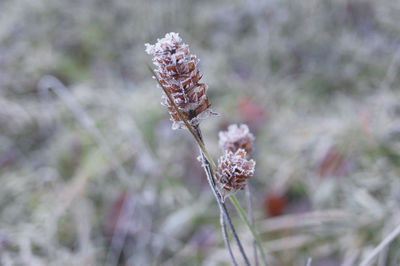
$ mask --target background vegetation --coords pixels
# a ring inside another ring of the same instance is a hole
[[[172,131],[167,111],[159,104],[161,94],[147,67],[151,59],[144,51],[144,42],[153,43],[167,32],[177,31],[199,58],[213,108],[221,116],[204,121],[202,127],[208,147],[215,159],[218,155],[217,133],[231,123],[248,123],[256,136],[256,174],[250,181],[257,227],[272,265],[305,265],[308,256],[313,258],[312,266],[357,265],[400,221],[400,94],[399,90],[400,30],[400,2],[387,0],[288,1],[282,0],[255,1],[115,0],[56,1],[46,0],[1,0],[0,19],[0,265],[202,265],[229,265],[229,258],[223,244],[218,221],[218,210],[197,159],[198,151],[190,135],[183,130]],[[400,265],[400,241],[395,239],[379,258],[379,265]],[[249,253],[251,240],[250,234],[237,215],[232,215]],[[53,79],[44,75],[52,75],[61,81],[66,88]],[[244,201],[243,192],[237,195]],[[48,85],[58,90],[47,90]]]

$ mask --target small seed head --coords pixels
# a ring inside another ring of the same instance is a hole
[[[227,131],[219,131],[219,146],[223,151],[227,150],[235,152],[239,149],[244,149],[249,157],[253,149],[253,145],[254,137],[252,133],[250,133],[248,126],[245,124],[241,124],[239,128],[235,123],[229,126]]]
[[[239,190],[245,188],[248,179],[253,176],[255,168],[255,161],[251,159],[249,160],[246,159],[247,155],[246,151],[243,149],[238,149],[234,154],[231,150],[226,150],[224,155],[219,158],[218,163],[218,170],[215,175],[217,180],[219,191],[223,199]]]
[[[206,93],[208,88],[206,84],[200,82],[202,76],[198,68],[199,59],[194,55],[190,54],[188,45],[184,44],[178,33],[171,32],[166,34],[164,38],[160,39],[153,45],[145,44],[147,53],[154,56],[153,62],[158,68],[154,70],[158,77],[160,82],[171,96],[186,120],[193,126],[197,126],[201,120],[215,113],[209,109],[210,105]],[[161,104],[167,107],[173,122],[172,129],[182,128],[186,127],[166,95],[163,95]]]

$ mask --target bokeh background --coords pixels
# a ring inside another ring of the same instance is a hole
[[[310,256],[313,266],[357,265],[400,221],[400,79],[400,2],[388,0],[377,1],[367,0],[306,1],[272,0],[265,1],[115,0],[54,1],[50,0],[1,0],[0,8],[0,265],[229,265],[230,261],[221,237],[218,207],[208,187],[197,158],[199,150],[186,130],[172,131],[167,111],[160,104],[160,92],[148,69],[151,59],[144,51],[144,42],[153,43],[170,31],[178,32],[201,61],[200,68],[209,87],[209,97],[213,110],[221,114],[202,123],[206,144],[215,160],[219,157],[218,132],[232,123],[247,123],[256,137],[255,148],[256,174],[250,181],[256,224],[271,265],[304,265]],[[400,265],[400,240],[394,240],[380,255],[375,265]],[[251,254],[251,235],[232,207],[227,203],[248,254]],[[245,206],[244,192],[239,192],[237,196]]]

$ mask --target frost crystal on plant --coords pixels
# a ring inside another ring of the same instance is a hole
[[[238,127],[235,123],[229,126],[227,131],[223,131],[219,132],[219,146],[223,151],[227,150],[235,152],[239,149],[243,149],[248,153],[246,154],[251,155],[254,138],[252,132],[251,134],[247,125],[243,124]]]
[[[238,149],[234,154],[231,150],[226,150],[224,155],[219,158],[218,163],[218,170],[215,175],[217,180],[219,191],[223,199],[239,190],[245,188],[248,179],[253,176],[255,167],[255,160],[246,160],[246,151],[243,149]]]
[[[206,84],[199,82],[202,76],[198,68],[199,59],[195,55],[189,54],[189,49],[188,45],[184,44],[178,33],[171,32],[166,34],[164,38],[160,39],[153,45],[145,44],[147,53],[154,56],[153,62],[158,68],[154,70],[158,76],[160,82],[167,91],[172,97],[179,109],[192,126],[197,126],[201,120],[206,118],[214,113],[209,109],[210,105],[206,93],[208,88]],[[173,129],[181,128],[185,127],[178,114],[169,100],[167,96],[163,94],[161,103],[167,107],[173,122]]]

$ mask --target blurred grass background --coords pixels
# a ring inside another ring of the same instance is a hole
[[[0,5],[0,182],[0,265],[229,265],[230,261],[220,235],[218,210],[196,157],[199,152],[188,133],[182,130],[172,131],[167,111],[159,104],[161,93],[147,68],[152,59],[144,53],[144,42],[153,43],[170,31],[177,31],[201,61],[202,78],[209,86],[209,97],[213,107],[221,115],[201,123],[206,143],[215,159],[219,156],[217,133],[231,123],[248,123],[256,137],[255,150],[256,174],[250,181],[257,227],[272,265],[305,265],[307,258],[313,257],[313,266],[357,265],[400,221],[400,94],[399,90],[400,30],[400,2],[387,0],[290,1],[286,0],[250,1],[138,0],[134,1],[118,0],[53,1],[49,0],[1,0]],[[400,265],[400,241],[395,239],[380,255],[375,265]],[[230,206],[247,251],[251,255],[251,236]],[[239,192],[238,196],[245,204],[244,192]]]

